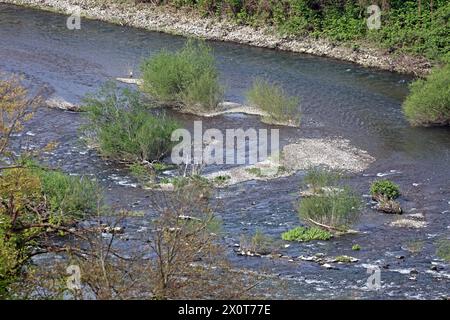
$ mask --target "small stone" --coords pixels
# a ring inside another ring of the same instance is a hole
[[[398,259],[403,259],[406,257],[402,255],[399,255],[395,257]]]

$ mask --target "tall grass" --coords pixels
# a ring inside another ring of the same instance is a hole
[[[314,193],[321,193],[325,187],[335,186],[342,176],[342,173],[330,170],[326,168],[314,167],[310,167],[307,171],[303,181]]]
[[[355,194],[352,190],[345,186],[343,189],[330,190],[327,194],[321,195],[316,195],[302,199],[299,208],[299,217],[308,223],[319,224],[340,231],[346,231],[360,218],[360,211],[362,204],[360,197]]]
[[[141,101],[137,92],[118,88],[112,83],[107,83],[97,94],[88,96],[85,100],[85,104],[84,109],[89,122],[85,127],[87,133],[91,134],[94,141],[98,146],[103,155],[109,157],[130,162],[149,161],[159,160],[171,150],[173,143],[170,139],[172,132],[178,128],[178,124],[174,121],[162,115],[157,116],[150,114]]]
[[[269,123],[290,122],[297,125],[300,123],[299,97],[289,96],[281,86],[271,83],[266,80],[257,78],[253,83],[252,87],[246,92],[247,103],[252,106],[257,107],[266,112],[267,114],[264,120]]]
[[[206,110],[214,109],[221,102],[224,92],[223,88],[219,82],[219,74],[215,65],[215,60],[211,48],[202,42],[198,41],[189,40],[183,48],[175,52],[171,52],[163,50],[154,56],[147,59],[141,66],[143,77],[143,81],[142,90],[160,102],[167,104],[180,104],[185,107]]]

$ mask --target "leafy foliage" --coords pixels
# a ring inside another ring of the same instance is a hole
[[[450,64],[447,64],[441,68],[435,68],[429,76],[425,79],[419,79],[412,83],[410,87],[411,93],[406,99],[403,105],[403,111],[410,122],[414,125],[421,125],[425,126],[434,125],[450,125]]]
[[[259,108],[267,113],[268,115],[265,120],[270,123],[285,122],[290,122],[297,125],[300,121],[299,102],[298,97],[288,96],[282,87],[261,79],[256,79],[253,84],[252,88],[246,93],[246,97],[249,104]]]
[[[70,176],[57,171],[49,171],[36,165],[32,166],[24,164],[15,168],[5,169],[0,176],[0,260],[2,264],[0,271],[0,295],[6,293],[6,288],[18,275],[22,271],[21,267],[26,264],[37,249],[44,252],[52,246],[47,243],[47,237],[60,231],[65,231],[67,226],[93,212],[98,204],[98,191],[95,183],[86,179]]]
[[[385,197],[389,200],[392,200],[397,198],[400,194],[399,186],[389,180],[385,179],[381,180],[379,180],[372,183],[370,190],[372,197],[377,198],[381,197]]]
[[[189,40],[183,48],[176,52],[171,52],[164,50],[154,56],[149,58],[142,64],[143,81],[142,90],[162,103],[173,104],[181,104],[188,108],[210,109],[214,109],[222,99],[223,95],[223,89],[219,82],[219,75],[215,65],[214,57],[210,48],[202,42],[196,42]]]
[[[14,76],[6,79],[0,79],[0,155],[5,156],[10,156],[8,149],[9,141],[12,135],[22,130],[24,123],[31,119],[35,110],[38,106],[41,100],[40,96],[36,95],[30,98],[27,89],[21,85],[20,78]]]
[[[297,227],[293,229],[283,233],[281,237],[286,241],[292,241],[305,242],[313,240],[328,240],[332,237],[331,233],[320,228],[314,227]]]
[[[351,0],[347,1],[321,0],[282,0],[278,1],[230,0],[171,0],[163,2],[179,7],[188,6],[196,9],[204,15],[218,15],[232,17],[237,23],[256,26],[272,26],[282,34],[291,35],[309,35],[313,37],[323,37],[338,41],[365,41],[377,46],[382,46],[393,51],[399,51],[423,55],[432,59],[440,59],[450,51],[450,45],[448,29],[448,23],[450,12],[450,3],[445,0],[435,0],[431,2],[394,0],[386,1]],[[381,6],[382,13],[381,28],[377,30],[368,30],[366,20],[369,15],[366,11],[370,4],[377,4]]]
[[[173,131],[178,128],[178,124],[174,121],[168,118],[163,115],[157,116],[150,114],[143,105],[137,92],[118,88],[112,83],[107,83],[97,94],[86,96],[84,109],[86,113],[89,123],[85,128],[86,132],[89,134],[104,156],[132,162],[137,162],[159,160],[170,151],[173,144],[170,138]]]

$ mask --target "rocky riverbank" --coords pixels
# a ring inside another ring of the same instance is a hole
[[[192,11],[186,10],[177,10],[173,8],[164,6],[155,6],[147,3],[136,4],[132,1],[128,2],[107,0],[102,1],[94,0],[69,0],[65,1],[51,0],[0,0],[0,3],[6,3],[37,8],[71,15],[79,7],[81,16],[88,18],[155,31],[181,35],[198,37],[211,40],[228,41],[260,47],[324,56],[352,62],[368,67],[373,67],[385,70],[421,75],[427,74],[431,67],[431,62],[424,58],[410,56],[402,54],[391,54],[385,50],[372,48],[361,44],[356,48],[349,45],[345,45],[322,39],[314,39],[309,37],[293,38],[279,35],[271,28],[260,28],[238,25],[231,21],[222,18],[210,17],[203,17]]]

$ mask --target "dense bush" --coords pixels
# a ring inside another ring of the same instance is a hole
[[[450,64],[446,64],[444,67],[434,69],[430,75],[425,80],[419,79],[412,83],[410,87],[411,91],[409,96],[406,99],[403,105],[404,112],[409,121],[414,125],[422,125],[426,126],[431,125],[450,125]]]
[[[286,241],[293,241],[304,242],[314,240],[328,240],[333,236],[329,232],[319,228],[315,227],[309,227],[311,228],[303,227],[297,227],[293,229],[283,233],[281,238]]]
[[[360,197],[348,188],[346,187],[341,190],[331,190],[327,194],[321,195],[315,195],[301,200],[299,208],[299,212],[300,218],[306,222],[321,225],[340,231],[345,231],[359,219],[361,206],[362,203]]]
[[[299,124],[300,120],[299,103],[299,98],[292,96],[288,96],[284,89],[279,86],[262,79],[256,79],[253,84],[251,89],[246,94],[247,102],[251,105],[259,108],[268,114],[266,121],[271,123],[284,122],[290,122],[294,124]]]
[[[176,52],[171,52],[164,50],[152,57],[148,58],[142,65],[143,81],[142,90],[162,103],[173,104],[181,104],[188,108],[201,109],[215,109],[223,97],[223,89],[219,82],[219,75],[215,65],[215,60],[210,48],[206,44],[189,40],[183,48]]]
[[[86,98],[84,107],[89,123],[85,128],[88,135],[90,134],[104,156],[132,162],[143,161],[150,161],[159,160],[171,150],[173,143],[170,139],[173,131],[178,128],[177,123],[170,119],[163,116],[155,116],[151,114],[145,108],[140,99],[138,93],[125,89],[117,88],[113,83],[107,83],[96,95],[91,95]]]
[[[99,203],[98,198],[99,192],[96,184],[90,180],[72,176],[56,171],[47,170],[34,164],[24,163],[17,167],[1,171],[0,178],[0,297],[6,294],[7,288],[19,275],[22,270],[22,266],[27,263],[36,250],[44,252],[48,249],[47,236],[61,230],[96,210]]]
[[[382,197],[387,199],[388,200],[392,200],[398,197],[400,194],[399,186],[389,180],[383,179],[385,180],[380,180],[376,181],[371,185],[370,192],[373,198],[378,198]]]
[[[6,80],[0,80],[0,117],[2,121],[0,128],[0,159],[2,159],[0,167],[0,298],[11,298],[11,285],[21,280],[29,265],[30,258],[37,254],[49,252],[56,250],[58,245],[51,240],[55,235],[64,233],[78,220],[95,211],[100,203],[97,185],[93,182],[87,179],[71,176],[58,171],[44,168],[29,159],[33,156],[39,156],[40,152],[52,149],[52,143],[41,149],[25,152],[18,158],[15,150],[10,145],[10,137],[23,129],[26,122],[31,119],[35,110],[41,102],[40,91],[34,96],[29,94],[21,83],[20,78],[13,77]]]
[[[441,57],[450,51],[450,45],[448,29],[448,21],[450,14],[450,3],[446,0],[433,0],[432,7],[429,2],[405,1],[401,0],[379,1],[350,0],[346,1],[322,0],[282,0],[278,1],[230,0],[171,0],[163,2],[179,7],[188,6],[195,8],[202,14],[229,16],[238,23],[251,25],[262,26],[272,25],[283,34],[294,35],[303,35],[307,34],[316,37],[324,37],[339,41],[351,41],[366,40],[375,45],[401,51],[424,55],[433,59]],[[382,10],[380,30],[368,30],[366,25],[367,7],[372,4],[379,4]]]
[[[84,217],[88,214],[94,213],[97,208],[98,193],[99,187],[96,181],[91,180],[86,177],[71,176],[62,172],[58,171],[41,168],[35,168],[35,174],[40,178],[42,192],[45,196],[49,210],[54,213],[70,217],[76,217],[80,218]]]

